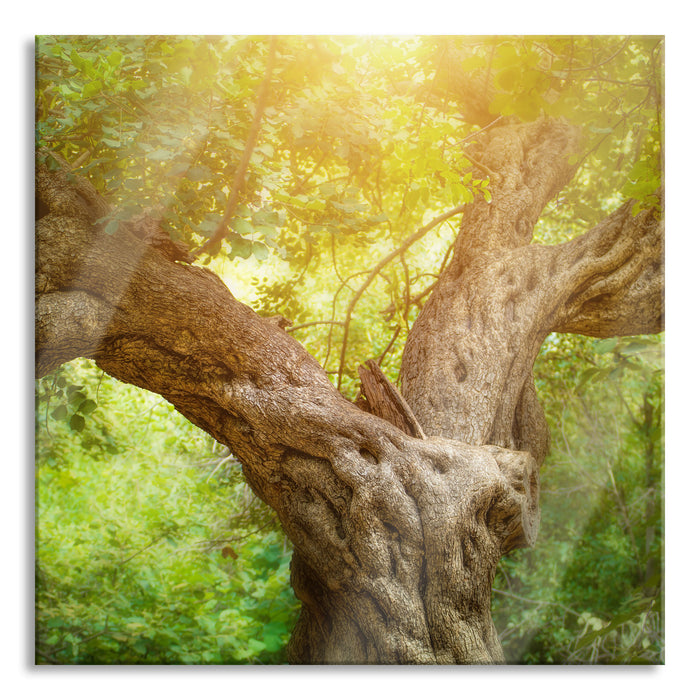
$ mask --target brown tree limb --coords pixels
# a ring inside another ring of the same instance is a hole
[[[462,260],[475,248],[513,248],[525,245],[531,241],[533,229],[544,207],[569,181],[577,169],[568,163],[568,157],[577,151],[580,140],[579,130],[562,120],[543,118],[534,122],[520,123],[505,119],[484,133],[466,154],[467,158],[474,157],[490,170],[489,190],[492,201],[476,201],[466,212],[455,247],[455,257]]]
[[[578,142],[578,131],[564,122],[548,119],[521,125],[505,119],[480,136],[478,158],[498,174],[490,184],[491,201],[478,200],[465,209],[451,259],[408,334],[401,371],[401,390],[427,435],[441,435],[476,445],[495,444],[512,449],[529,451],[540,464],[548,449],[548,429],[534,391],[532,365],[547,333],[544,306],[552,296],[545,293],[536,248],[529,245],[535,223],[546,203],[564,186],[573,173],[567,158]]]
[[[554,248],[550,264],[555,270],[552,282],[562,290],[568,291],[552,320],[552,330],[603,338],[614,336],[661,332],[664,327],[664,222],[656,210],[645,210],[633,216],[633,202],[629,201],[586,234]]]
[[[540,464],[548,449],[548,428],[535,392],[532,368],[542,342],[551,331],[576,332],[597,336],[657,332],[663,328],[663,225],[656,212],[648,211],[632,217],[633,203],[628,203],[586,235],[557,246],[529,245],[533,225],[544,207],[573,173],[567,159],[577,140],[576,131],[562,122],[545,119],[528,124],[501,124],[483,135],[481,158],[499,172],[492,186],[492,203],[477,201],[465,211],[452,258],[408,335],[401,372],[401,390],[427,435],[439,435],[478,445],[493,444],[530,452]]]
[[[302,604],[302,615],[289,650],[291,661],[313,663],[487,663],[504,660],[490,616],[490,583],[499,557],[510,548],[535,541],[537,513],[537,466],[529,455],[496,447],[480,448],[438,438],[416,440],[392,425],[357,409],[329,383],[323,370],[292,337],[236,300],[217,277],[201,268],[172,261],[125,229],[110,236],[90,224],[90,209],[64,179],[65,197],[49,183],[57,176],[38,163],[37,192],[48,212],[39,222],[37,254],[37,371],[48,372],[74,353],[94,358],[98,366],[114,377],[161,394],[186,417],[236,453],[254,492],[275,509],[295,548],[291,579]],[[84,323],[76,295],[101,311],[94,323]],[[66,318],[74,320],[66,343]]]

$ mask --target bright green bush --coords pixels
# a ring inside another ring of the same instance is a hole
[[[190,664],[285,663],[285,647],[298,610],[289,583],[290,546],[277,526],[274,514],[259,503],[243,482],[238,465],[225,450],[175,412],[161,397],[128,387],[98,373],[89,362],[71,363],[40,383],[37,406],[36,535],[36,643],[38,663],[84,664]],[[78,432],[73,410],[87,400],[95,403]]]

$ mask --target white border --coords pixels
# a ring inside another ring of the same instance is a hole
[[[697,446],[698,344],[696,336],[698,291],[689,285],[698,279],[697,166],[697,32],[688,3],[586,1],[568,5],[562,2],[495,2],[480,10],[477,3],[432,0],[421,5],[358,0],[352,3],[263,1],[257,9],[242,11],[236,3],[201,1],[177,5],[128,0],[103,5],[93,2],[35,2],[7,8],[3,41],[4,134],[3,189],[5,203],[3,261],[5,339],[3,441],[5,456],[3,479],[3,607],[6,614],[2,644],[3,686],[22,698],[121,698],[128,692],[137,697],[191,698],[218,691],[229,696],[283,699],[301,692],[306,696],[369,693],[371,697],[430,697],[443,688],[475,698],[513,693],[540,698],[589,698],[592,692],[607,697],[659,698],[685,684],[694,688],[696,585],[693,516],[697,510],[698,470]],[[35,34],[59,33],[88,34],[226,33],[283,34],[665,34],[667,38],[667,425],[666,571],[667,577],[667,666],[654,668],[550,668],[536,667],[415,669],[335,668],[312,669],[240,668],[130,668],[32,669],[27,654],[32,595],[27,550],[31,543],[31,497],[33,445],[30,398],[32,363],[32,300],[26,298],[34,264],[26,241],[30,220],[33,99],[27,56]],[[694,399],[686,408],[684,398]]]

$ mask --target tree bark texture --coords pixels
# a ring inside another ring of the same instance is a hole
[[[559,246],[528,246],[540,210],[572,175],[566,157],[575,145],[575,133],[566,124],[544,120],[525,125],[509,124],[484,132],[476,159],[496,174],[491,203],[479,202],[466,209],[452,259],[410,333],[403,360],[401,397],[368,365],[364,383],[374,389],[368,414],[342,396],[330,383],[320,365],[286,332],[236,300],[215,274],[186,262],[127,224],[109,236],[94,222],[109,209],[87,181],[62,169],[52,171],[37,158],[36,291],[36,373],[42,376],[74,357],[89,357],[114,378],[160,393],[185,416],[235,452],[255,493],[275,509],[294,547],[290,579],[303,608],[287,652],[292,663],[497,663],[505,660],[490,615],[491,586],[499,558],[511,549],[535,544],[539,519],[539,467],[547,448],[547,428],[534,389],[532,365],[543,338],[552,330],[602,335],[659,330],[661,321],[661,224],[647,211],[634,218],[628,205],[578,239]],[[388,392],[392,410],[383,414],[382,391]]]
[[[451,261],[409,333],[402,361],[402,392],[426,433],[454,438],[473,445],[496,444],[511,449],[529,451],[540,465],[548,449],[548,430],[534,388],[532,366],[544,338],[552,331],[579,333],[599,337],[661,331],[663,323],[663,225],[650,210],[633,217],[631,201],[586,234],[564,244],[552,246],[530,245],[533,228],[543,209],[574,174],[567,157],[576,150],[577,131],[564,122],[544,119],[526,124],[505,124],[485,133],[473,157],[495,175],[490,182],[492,202],[477,201],[465,211]]]

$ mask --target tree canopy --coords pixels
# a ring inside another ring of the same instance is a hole
[[[37,44],[37,140],[79,165],[98,190],[112,194],[115,207],[105,231],[114,232],[119,221],[152,209],[171,237],[196,251],[209,241],[221,224],[261,97],[262,115],[219,257],[264,261],[271,256],[281,273],[274,280],[252,268],[256,311],[287,315],[296,325],[324,321],[306,344],[342,386],[356,376],[354,368],[366,358],[387,352],[386,363],[396,357],[407,328],[451,251],[452,221],[441,216],[476,199],[488,198],[491,173],[469,158],[470,135],[509,114],[526,121],[545,113],[581,125],[584,135],[580,147],[569,158],[581,167],[567,192],[549,205],[535,231],[535,241],[559,242],[581,233],[629,197],[648,205],[656,196],[663,167],[663,41],[658,37],[421,37],[415,39],[338,37],[150,37],[42,37]],[[381,323],[373,323],[371,343],[353,351],[353,341],[367,332],[352,325],[352,318],[381,296]],[[469,114],[475,73],[489,91],[488,113]],[[272,75],[262,95],[268,69]]]

